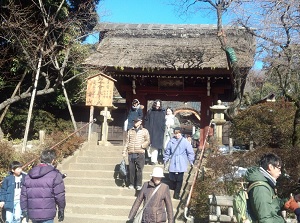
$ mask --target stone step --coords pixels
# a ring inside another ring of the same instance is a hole
[[[114,196],[127,196],[136,197],[138,193],[139,192],[134,189],[128,189],[127,187],[117,186],[119,187],[103,186],[85,186],[83,187],[79,185],[68,185],[67,190],[67,196],[66,194],[67,197],[69,193],[72,194],[79,194],[77,195],[84,194],[95,194],[105,196],[113,195]],[[171,197],[173,197],[174,191],[172,190],[170,190]]]
[[[123,219],[126,219],[130,211],[132,203],[129,205],[108,205],[100,204],[102,205],[96,204],[92,205],[80,204],[76,204],[68,205],[65,210],[69,213],[81,214],[85,215],[86,214],[94,214],[100,216],[110,215],[114,216],[123,217]],[[123,200],[122,202],[118,202],[123,204]]]
[[[79,185],[83,187],[90,186],[108,186],[112,187],[110,189],[114,188],[115,187],[122,187],[124,180],[120,179],[106,178],[92,178],[70,177],[68,176],[64,181],[66,185]],[[163,181],[164,183],[169,184],[169,179],[164,179]],[[143,183],[149,180],[149,178],[144,178],[143,181]],[[127,187],[128,185],[129,181],[125,181],[126,185]]]
[[[92,207],[96,205],[111,205],[113,206],[118,204],[118,205],[122,204],[122,206],[130,206],[132,205],[135,198],[134,196],[125,196],[123,195],[119,197],[117,196],[112,195],[94,194],[88,193],[90,194],[76,193],[68,193],[66,196],[67,201],[73,204],[82,205],[80,204],[91,205],[91,207]]]
[[[63,223],[109,223],[126,223],[127,219],[127,216],[118,216],[104,215],[99,216],[91,214],[72,214],[66,213],[65,216]],[[182,223],[185,221],[183,221],[176,219],[176,223]],[[59,223],[57,219],[57,217],[54,222],[57,223]]]
[[[100,157],[98,156],[105,157],[110,157],[117,156],[122,157],[122,155],[123,147],[116,147],[110,148],[104,147],[106,148],[102,148],[90,149],[84,150],[82,154],[85,156],[96,157]]]
[[[100,163],[105,164],[118,163],[118,164],[122,161],[122,157],[121,156],[117,157],[99,157],[101,156],[96,157],[84,156],[78,156],[76,160],[77,163]]]
[[[122,197],[116,198],[118,197],[108,196],[106,201],[100,202],[92,202],[95,200],[93,199],[89,202],[91,203],[79,202],[73,202],[73,200],[69,201],[71,202],[70,204],[66,206],[66,212],[68,213],[85,214],[106,215],[121,216],[127,217],[129,213],[132,206],[136,198],[132,196],[127,198]],[[174,213],[176,213],[176,209],[179,202],[178,200],[175,200],[173,205]],[[73,197],[68,197],[66,198],[70,199]],[[83,198],[83,201],[85,201],[85,198]],[[92,203],[93,205],[90,204]]]
[[[112,146],[106,147],[86,144],[83,148],[68,159],[60,166],[60,170],[68,175],[65,179],[67,206],[66,206],[64,223],[95,223],[109,222],[118,223],[125,223],[130,210],[138,193],[135,189],[131,190],[123,186],[124,180],[119,178],[119,166],[122,159],[122,154],[123,146]],[[175,216],[182,216],[183,210],[181,207],[185,204],[185,200],[190,186],[185,187],[186,180],[191,181],[194,176],[190,176],[187,180],[188,175],[186,172],[182,195],[183,201],[172,199]],[[147,181],[151,178],[150,174],[155,166],[150,165],[145,165],[143,172],[143,182]],[[162,182],[169,183],[168,173],[165,173],[165,177]],[[175,222],[185,222],[177,218]],[[171,197],[173,197],[174,191],[170,190]],[[59,223],[56,218],[55,223]],[[162,164],[157,166],[163,167]]]
[[[68,175],[67,176],[66,181],[69,177],[88,178],[96,178],[100,176],[104,178],[119,179],[119,171],[117,170],[110,170],[106,171],[102,170],[86,170],[88,171],[82,170],[67,170],[63,172]],[[144,169],[143,172],[143,178],[148,179],[150,179],[151,171],[146,169]],[[165,178],[168,179],[168,173],[165,173]]]
[[[109,223],[125,223],[127,220],[127,216],[119,216],[105,215],[86,214],[70,213],[65,213],[65,218],[63,222],[64,223]],[[55,218],[55,223],[61,223],[59,222],[58,222],[57,218]]]
[[[72,170],[97,170],[106,171],[104,170],[118,171],[121,160],[117,163],[79,163],[70,163],[69,165],[69,169]],[[150,172],[151,173],[154,167],[153,165],[145,165],[143,170],[146,172]],[[155,165],[163,168],[163,167],[162,163],[161,165]]]
[[[103,157],[99,156],[95,157],[85,156],[78,156],[76,159],[76,163],[96,163],[109,164],[113,163],[120,164],[123,159],[123,157],[117,156],[118,157],[111,156]],[[128,165],[128,159],[126,156],[125,161]],[[147,165],[145,166],[153,166],[151,165],[145,164]],[[159,165],[163,165],[162,162],[161,164],[157,164]]]

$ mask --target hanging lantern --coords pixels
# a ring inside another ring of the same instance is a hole
[[[231,63],[236,62],[237,62],[237,57],[233,48],[232,47],[228,47],[225,49],[229,56],[230,60],[230,62],[233,62]]]

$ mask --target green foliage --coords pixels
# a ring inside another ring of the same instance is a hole
[[[293,130],[293,121],[295,113],[295,108],[293,104],[280,101],[281,102],[269,103],[263,103],[252,106],[245,110],[240,112],[234,119],[232,123],[231,130],[231,136],[237,143],[246,144],[250,144],[248,143],[253,140],[255,148],[267,146],[274,147],[281,147],[291,145],[291,142]]]
[[[47,134],[51,134],[52,132],[59,131],[72,131],[73,126],[71,121],[67,121],[56,117],[52,114],[46,111],[42,110],[34,110],[33,112],[31,124],[29,132],[29,139],[37,139],[39,135],[39,130],[45,130]],[[28,112],[27,110],[23,110],[14,108],[14,109],[9,111],[2,124],[2,131],[12,139],[23,137],[25,129]]]

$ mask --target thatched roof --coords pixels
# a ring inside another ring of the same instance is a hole
[[[228,64],[226,54],[221,48],[220,42],[217,37],[217,30],[215,25],[178,25],[156,24],[131,24],[109,23],[100,23],[96,26],[95,30],[99,31],[102,38],[97,47],[97,51],[86,60],[86,64],[98,67],[103,67],[157,69],[165,69],[170,68],[174,69],[185,68],[212,68],[210,69],[221,68],[228,69]],[[229,27],[225,29],[227,42],[235,51],[240,67],[249,68],[253,66],[253,60],[255,49],[255,39],[251,34],[246,33],[245,29]]]

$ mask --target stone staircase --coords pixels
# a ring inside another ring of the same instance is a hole
[[[66,206],[64,223],[125,223],[130,210],[138,192],[135,190],[130,190],[126,187],[122,187],[123,180],[118,178],[118,174],[119,164],[122,159],[121,153],[124,147],[120,146],[101,146],[86,142],[79,151],[72,156],[63,161],[58,167],[62,172],[67,174],[65,181],[67,206]],[[184,182],[181,200],[175,200],[172,198],[175,217],[177,222],[184,222],[183,210],[188,193],[189,183],[193,178],[192,174],[185,173],[186,180]],[[143,181],[149,181],[153,166],[145,165],[143,176]],[[164,183],[168,183],[168,174],[165,173]],[[171,195],[173,198],[173,191],[171,190]],[[56,217],[55,222],[58,222]]]

